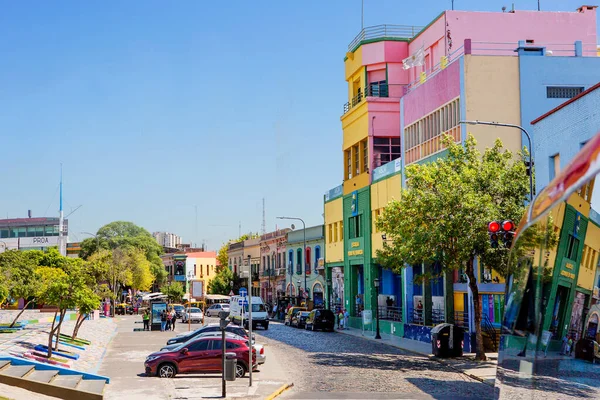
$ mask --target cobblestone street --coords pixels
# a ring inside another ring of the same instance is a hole
[[[453,370],[437,362],[421,356],[417,356],[393,347],[368,341],[361,338],[335,333],[307,331],[285,326],[280,323],[272,322],[268,331],[256,330],[257,341],[266,345],[271,355],[277,357],[289,378],[294,384],[294,388],[284,394],[283,398],[323,398],[323,393],[316,397],[315,392],[334,392],[339,394],[329,398],[360,398],[355,396],[362,393],[362,398],[391,398],[383,393],[394,393],[393,398],[442,399],[447,398],[494,399],[494,388]],[[345,397],[341,396],[337,397],[341,393],[347,393]]]

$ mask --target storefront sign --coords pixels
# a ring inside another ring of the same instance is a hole
[[[35,237],[19,238],[19,247],[23,248],[30,247],[49,247],[58,246],[59,238],[58,236],[51,236],[47,237]]]
[[[574,268],[573,264],[572,264],[568,262],[565,263],[565,268],[572,270]]]
[[[166,311],[167,305],[166,303],[152,303],[151,307],[152,323],[153,324],[160,324],[161,322],[161,315],[162,311]]]
[[[351,245],[352,248],[360,247],[360,242],[352,242]]]
[[[574,279],[575,278],[575,274],[569,272],[564,270],[563,269],[560,273],[560,275],[570,279]]]
[[[325,195],[325,201],[329,201],[342,196],[343,192],[343,185],[340,185],[328,191]]]
[[[373,170],[373,180],[375,181],[394,174],[401,170],[401,159],[396,159],[381,166]]]
[[[192,286],[191,290],[192,296],[197,298],[202,297],[203,297],[203,281],[192,281]]]
[[[351,195],[351,214],[353,217],[358,215],[358,193],[357,191],[353,191]]]
[[[363,250],[362,249],[360,250],[354,250],[348,251],[348,256],[359,256],[364,254]]]

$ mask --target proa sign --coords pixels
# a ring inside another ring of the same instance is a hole
[[[32,243],[35,244],[49,244],[49,238],[47,237],[35,237],[32,239]]]
[[[19,238],[19,247],[43,247],[58,246],[58,236],[52,236],[48,237],[35,237]]]

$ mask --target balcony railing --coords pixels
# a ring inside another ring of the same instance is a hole
[[[364,92],[360,92],[350,100],[351,101],[344,104],[344,114],[360,104],[365,97],[390,98],[401,98],[406,92],[407,85],[399,84],[377,83],[372,83],[366,86]]]
[[[378,39],[392,38],[397,39],[411,39],[420,32],[423,28],[422,26],[392,25],[383,25],[379,25],[363,28],[348,46],[348,51],[351,52],[355,50],[362,41]]]
[[[382,320],[388,320],[401,322],[402,320],[402,308],[400,307],[388,306],[379,306],[379,318]]]

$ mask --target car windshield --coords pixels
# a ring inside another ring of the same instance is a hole
[[[253,304],[252,307],[252,312],[266,312],[266,308],[265,308],[264,304],[260,303],[262,304]],[[247,304],[244,308],[245,312],[248,312],[248,307]]]
[[[191,308],[191,311],[189,312],[194,313],[199,313],[202,311],[198,308]]]
[[[183,309],[184,307],[179,305],[177,306],[172,307],[177,311],[179,311]]]

